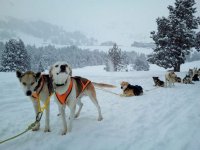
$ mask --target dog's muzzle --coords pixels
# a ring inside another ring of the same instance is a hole
[[[26,92],[27,97],[28,96],[31,96],[32,94],[32,92],[30,90]]]
[[[123,89],[123,87],[120,88]]]
[[[65,65],[61,65],[60,68],[60,72],[66,72],[66,66]]]

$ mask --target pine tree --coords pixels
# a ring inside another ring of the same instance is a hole
[[[127,65],[124,60],[126,59],[122,57],[125,57],[125,54],[124,56],[120,48],[119,49],[116,43],[113,45],[113,48],[109,49],[107,59],[106,66],[105,70],[108,71],[121,71],[126,70]]]
[[[196,35],[195,48],[198,50],[196,51],[200,51],[200,33],[199,31]]]
[[[145,55],[143,54],[140,55],[140,56],[136,58],[134,65],[132,66],[134,70],[141,71],[148,71],[150,66],[149,65],[147,61],[147,59]]]
[[[199,19],[194,16],[195,11],[196,13],[196,8],[194,8],[195,2],[194,0],[176,0],[175,5],[175,7],[171,6],[168,6],[169,11],[169,15],[168,18],[163,17],[157,19],[157,26],[158,30],[156,33],[155,31],[151,32],[151,37],[154,41],[156,45],[156,48],[154,49],[154,53],[148,56],[148,61],[152,63],[167,69],[168,68],[174,68],[175,71],[180,71],[180,65],[185,63],[186,58],[187,57],[185,56],[190,54],[191,48],[195,46],[195,33],[194,29],[197,29],[200,22]]]
[[[7,72],[18,70],[22,71],[26,71],[31,69],[30,62],[30,58],[29,56],[22,40],[18,40],[12,39],[5,43],[5,48],[2,54],[2,62],[1,60],[2,67],[2,71]]]

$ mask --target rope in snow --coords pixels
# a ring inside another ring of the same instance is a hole
[[[122,95],[108,90],[96,87],[94,88],[97,89],[110,93],[118,96],[122,96]]]
[[[27,129],[26,129],[22,132],[14,136],[2,141],[0,141],[0,144],[2,144],[6,142],[16,138],[24,134],[33,128],[37,122],[36,120],[35,122],[29,125]]]
[[[148,90],[145,90],[145,92],[148,92],[156,89],[160,87],[156,87]]]

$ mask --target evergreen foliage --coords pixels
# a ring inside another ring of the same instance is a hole
[[[200,19],[194,16],[195,11],[196,13],[196,9],[194,6],[196,1],[192,0],[176,0],[175,2],[175,6],[168,6],[169,11],[169,15],[167,18],[163,17],[157,19],[157,32],[153,31],[152,33],[151,31],[151,37],[154,41],[156,45],[156,48],[154,48],[154,53],[148,56],[148,61],[152,63],[162,67],[166,69],[169,68],[174,68],[175,71],[180,71],[180,65],[184,63],[186,59],[186,55],[190,55],[191,48],[195,46],[195,39],[196,37],[194,29],[197,29],[200,22],[199,21]]]
[[[127,58],[126,54],[122,52],[120,48],[119,49],[116,43],[115,43],[111,49],[109,49],[107,57],[106,65],[105,70],[108,71],[127,71],[127,65],[126,58]]]
[[[5,72],[9,72],[18,70],[22,71],[26,71],[31,69],[30,62],[30,58],[24,45],[23,41],[19,39],[19,40],[12,39],[5,43],[5,48],[2,53],[2,57],[1,64],[2,66],[1,71]]]

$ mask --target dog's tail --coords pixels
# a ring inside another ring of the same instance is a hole
[[[100,83],[92,82],[93,85],[99,87],[112,88],[116,88],[116,86],[114,85],[104,83]]]

